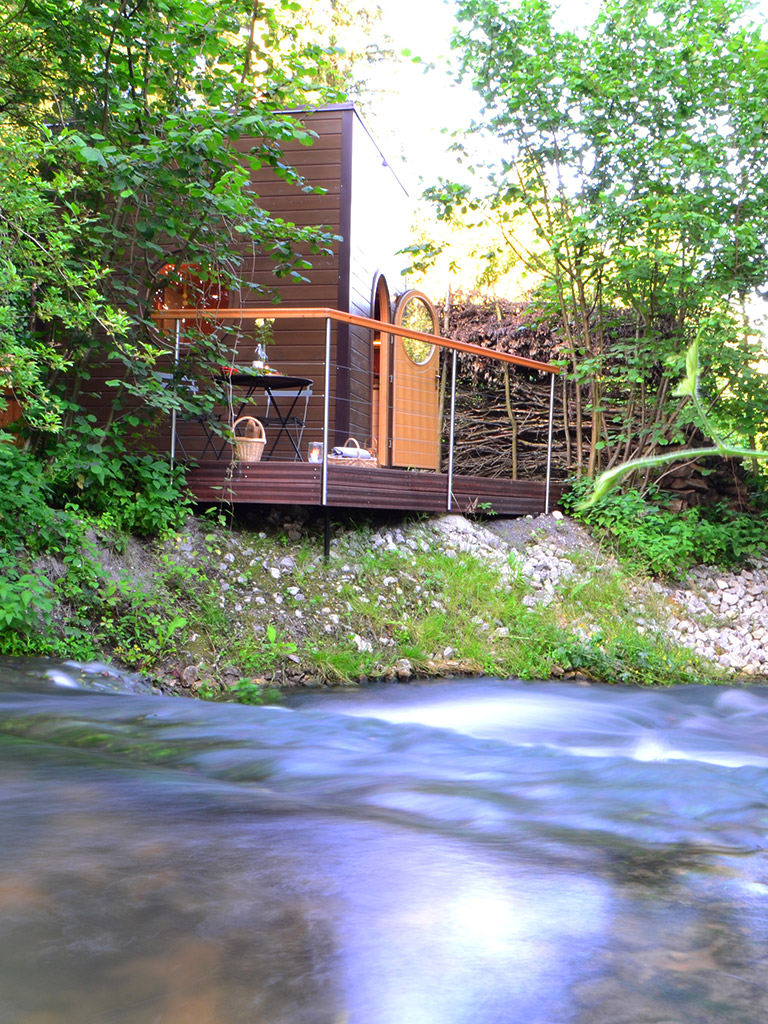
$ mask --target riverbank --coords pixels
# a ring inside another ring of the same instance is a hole
[[[163,693],[261,703],[283,688],[481,675],[530,679],[567,678],[639,685],[767,679],[768,565],[765,559],[735,573],[697,566],[680,584],[661,584],[621,564],[577,522],[558,513],[534,518],[482,520],[453,515],[369,522],[353,521],[335,526],[327,561],[323,554],[322,520],[298,510],[278,511],[235,525],[220,517],[189,517],[181,531],[162,541],[143,541],[86,527],[79,557],[38,557],[21,570],[49,595],[50,610],[45,615],[31,602],[28,627],[15,647],[4,646],[1,653],[103,661],[147,676]]]
[[[337,527],[326,563],[317,524],[275,513],[261,528],[211,529],[196,519],[158,554],[163,565],[187,582],[177,591],[187,622],[174,639],[173,650],[150,668],[164,691],[213,698],[233,693],[244,701],[261,702],[273,687],[308,687],[373,680],[405,681],[419,677],[495,675],[529,678],[569,678],[635,684],[739,680],[759,681],[768,677],[768,655],[762,646],[768,620],[768,561],[731,573],[698,566],[679,584],[667,585],[631,574],[599,546],[581,525],[557,512],[534,518],[478,521],[454,515],[393,523]],[[205,595],[202,607],[189,601],[193,594]]]

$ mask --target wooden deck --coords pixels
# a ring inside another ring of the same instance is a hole
[[[193,494],[200,502],[211,503],[322,506],[322,465],[302,462],[284,462],[273,461],[250,464],[211,462],[202,464],[188,471],[188,483]],[[447,491],[448,479],[446,474],[386,468],[328,466],[327,507],[434,512],[448,511]],[[544,513],[546,500],[545,483],[540,481],[454,476],[451,511],[462,512],[478,511],[512,516]],[[550,509],[555,507],[562,491],[562,485],[552,483],[550,493]]]

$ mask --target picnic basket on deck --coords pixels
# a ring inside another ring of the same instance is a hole
[[[266,435],[263,424],[256,417],[242,416],[233,423],[232,429],[234,437],[234,457],[237,462],[252,463],[260,462],[266,443]],[[241,434],[237,435],[237,427],[243,425]]]
[[[375,440],[368,440],[365,446],[361,446],[355,437],[349,437],[342,446],[334,447],[328,456],[327,461],[329,465],[341,465],[365,468],[378,468],[379,464],[376,452]]]

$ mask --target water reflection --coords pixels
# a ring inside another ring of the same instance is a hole
[[[768,779],[761,759],[768,750],[768,696],[765,690],[696,689],[661,693],[483,682],[406,687],[303,698],[285,709],[214,706],[155,697],[89,692],[72,668],[58,667],[77,687],[61,687],[37,664],[28,673],[7,664],[2,702],[0,828],[0,1020],[15,1024],[88,1024],[92,1022],[187,1024],[624,1024],[756,1024],[766,1016]]]

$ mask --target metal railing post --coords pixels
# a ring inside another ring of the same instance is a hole
[[[327,316],[326,321],[325,364],[324,393],[323,426],[323,452],[322,475],[322,489],[321,500],[323,506],[327,506],[327,479],[329,444],[330,363],[331,359],[331,337],[332,323],[331,318]]]
[[[176,317],[175,324],[174,372],[172,380],[173,396],[175,403],[176,395],[176,379],[180,354],[180,341],[181,319]],[[175,468],[175,461],[177,434],[177,410],[174,403],[171,416],[171,469]]]
[[[451,384],[450,417],[449,438],[448,476],[447,485],[447,511],[451,511],[453,498],[452,491],[454,464],[455,417],[456,371],[457,373],[457,353],[455,349],[452,353]]]
[[[553,438],[554,401],[555,393],[555,374],[551,373],[551,380],[550,401],[549,418],[547,454],[546,482],[545,503],[545,514],[548,514],[550,509],[550,495],[551,473]]]

